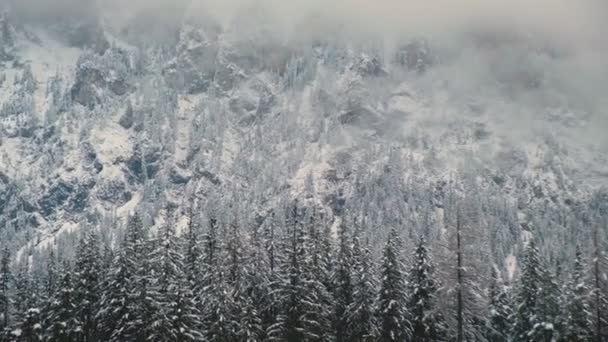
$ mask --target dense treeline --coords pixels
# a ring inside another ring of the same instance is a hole
[[[571,265],[555,268],[544,258],[533,238],[529,239],[520,259],[518,275],[510,279],[478,251],[483,248],[457,212],[454,226],[446,226],[443,240],[433,245],[424,234],[405,244],[401,228],[391,229],[381,250],[376,253],[366,235],[365,218],[344,219],[338,226],[327,224],[321,215],[294,205],[284,220],[276,220],[251,232],[234,223],[224,224],[213,218],[203,221],[190,214],[189,224],[180,233],[169,219],[152,233],[137,213],[130,218],[122,238],[115,246],[103,243],[95,229],[83,231],[74,260],[59,260],[52,252],[42,274],[34,273],[27,260],[18,267],[12,267],[7,248],[0,257],[0,328],[2,341],[219,341],[223,342],[290,341],[608,341],[608,264],[599,235],[594,235],[592,250],[588,253],[578,250]]]

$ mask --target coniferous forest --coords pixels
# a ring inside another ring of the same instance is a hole
[[[366,218],[352,217],[337,225],[326,225],[323,214],[295,203],[286,209],[282,219],[273,217],[270,223],[252,231],[240,226],[237,221],[223,223],[210,215],[204,220],[191,208],[187,225],[181,232],[168,220],[152,233],[137,212],[130,216],[122,238],[115,246],[104,244],[95,228],[81,232],[73,259],[61,259],[51,251],[45,265],[10,267],[8,251],[3,252],[0,268],[1,341],[243,341],[591,341],[606,341],[608,337],[608,290],[606,276],[608,261],[597,234],[593,235],[591,250],[577,249],[575,258],[567,265],[552,266],[541,254],[534,239],[526,242],[517,274],[511,278],[484,258],[483,243],[471,248],[475,230],[459,210],[455,215],[455,223],[446,225],[448,240],[430,244],[426,235],[404,237],[402,226],[391,228],[379,249],[375,251],[366,232]]]
[[[599,0],[67,0],[0,0],[0,342],[608,342],[608,43],[608,0]]]

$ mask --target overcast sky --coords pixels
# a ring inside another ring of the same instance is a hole
[[[541,32],[565,39],[580,41],[597,40],[602,38],[608,17],[608,6],[606,0],[404,0],[193,0],[0,0],[5,2],[12,1],[14,6],[37,14],[62,13],[78,13],[96,3],[97,7],[106,10],[111,9],[121,16],[132,15],[143,10],[157,10],[160,14],[167,13],[173,15],[173,11],[188,4],[193,4],[190,13],[206,13],[210,11],[221,16],[224,22],[229,22],[231,17],[241,9],[249,6],[264,7],[278,25],[277,29],[285,29],[312,13],[320,15],[334,23],[338,23],[352,30],[362,30],[385,33],[407,32],[411,31],[441,33],[473,28],[481,26],[499,28],[503,27],[516,28],[523,31]]]

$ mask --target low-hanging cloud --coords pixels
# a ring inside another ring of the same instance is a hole
[[[532,34],[544,34],[572,42],[599,43],[608,19],[608,4],[602,0],[537,0],[533,1],[523,0],[389,0],[288,0],[132,0],[128,1],[118,0],[1,0],[22,12],[38,15],[81,15],[83,11],[106,11],[123,18],[144,11],[156,11],[160,14],[166,14],[173,21],[175,12],[189,7],[188,14],[215,15],[226,24],[245,8],[263,8],[269,22],[275,23],[278,30],[290,30],[311,15],[316,15],[346,30],[387,34],[429,34],[450,33],[481,28],[506,29]],[[304,29],[299,25],[298,30]]]

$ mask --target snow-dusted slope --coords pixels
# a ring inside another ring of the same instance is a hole
[[[602,145],[580,137],[585,128],[598,123],[586,107],[569,101],[567,89],[559,88],[555,77],[536,73],[538,66],[519,65],[510,71],[497,61],[498,74],[489,69],[467,79],[463,75],[476,64],[474,52],[483,58],[503,49],[499,41],[491,47],[472,44],[458,54],[444,52],[442,45],[418,41],[390,44],[391,50],[357,42],[314,41],[291,43],[268,37],[257,31],[186,19],[174,41],[151,42],[111,30],[89,36],[94,41],[75,44],[53,29],[11,24],[7,16],[11,45],[0,63],[1,159],[0,236],[20,247],[43,248],[87,224],[118,225],[134,209],[144,210],[150,223],[158,223],[169,210],[182,223],[193,200],[215,210],[222,204],[238,202],[243,219],[258,225],[287,198],[306,197],[329,210],[336,218],[347,212],[366,212],[378,225],[404,223],[419,228],[423,221],[440,228],[449,192],[467,193],[473,184],[490,208],[486,223],[511,232],[509,237],[495,234],[509,263],[513,263],[511,249],[524,231],[546,234],[556,212],[568,212],[574,218],[598,200],[594,192],[608,181],[607,154]],[[567,61],[522,46],[522,63],[534,58],[545,59],[548,71]],[[574,229],[576,218],[559,229]]]

